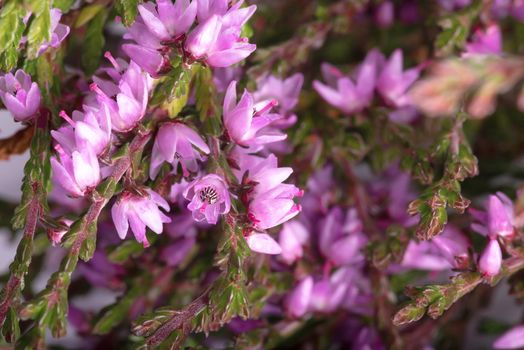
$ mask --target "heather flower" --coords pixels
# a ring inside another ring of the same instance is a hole
[[[150,1],[138,6],[138,10],[143,21],[148,30],[161,41],[170,41],[187,32],[195,20],[197,9],[197,2],[188,0],[176,0],[174,4],[171,0],[157,0],[156,5]]]
[[[131,61],[128,68],[124,73],[118,85],[120,91],[114,98],[109,96],[95,83],[91,84],[91,89],[97,94],[100,104],[108,107],[111,117],[111,123],[113,130],[120,132],[127,132],[134,128],[144,116],[147,107],[149,90],[148,89],[149,85],[147,77],[136,63]]]
[[[466,266],[468,263],[468,250],[471,245],[470,240],[460,231],[455,227],[449,224],[448,224],[442,233],[431,240],[431,243],[438,248],[439,253],[454,267],[458,268]]]
[[[382,60],[382,56],[377,50],[372,50],[368,54],[363,62],[358,68],[355,73],[355,78],[347,77],[335,67],[326,63],[321,66],[323,76],[328,85],[326,85],[318,81],[313,81],[313,87],[322,97],[326,101],[346,114],[351,114],[360,112],[371,104],[376,83],[378,67]]]
[[[438,0],[439,3],[441,7],[448,11],[457,10],[455,9],[460,9],[467,6],[471,3],[471,0]]]
[[[250,249],[256,252],[265,254],[276,255],[280,254],[282,252],[282,248],[280,246],[272,237],[265,233],[252,233],[246,237],[246,241]]]
[[[130,225],[136,240],[144,245],[144,247],[148,247],[149,243],[146,236],[146,226],[159,235],[163,230],[163,224],[172,221],[159,209],[161,208],[168,212],[170,208],[168,204],[158,193],[148,188],[144,194],[137,194],[126,191],[122,193],[111,209],[112,219],[118,234],[121,239],[125,239]]]
[[[0,97],[4,105],[11,113],[16,121],[27,121],[33,118],[38,110],[40,105],[41,97],[40,91],[37,84],[31,80],[31,77],[22,70],[18,69],[14,75],[12,73],[8,73],[0,77]]]
[[[57,130],[50,131],[53,137],[68,153],[72,153],[76,148],[81,150],[89,148],[93,150],[96,155],[100,155],[108,148],[111,138],[111,124],[110,113],[107,106],[102,104],[99,111],[92,108],[85,108],[85,112],[74,111],[71,119],[64,110],[58,114],[69,123]]]
[[[288,296],[286,300],[286,308],[288,313],[293,317],[302,317],[308,310],[311,298],[314,282],[312,276],[308,276],[300,282]]]
[[[39,55],[43,54],[49,47],[58,48],[67,35],[69,34],[70,30],[69,26],[59,23],[62,16],[62,12],[56,8],[50,10],[51,23],[50,26],[51,38],[49,42],[45,42],[41,45],[39,49],[38,54]]]
[[[481,255],[479,261],[479,269],[481,273],[485,276],[492,277],[499,273],[502,263],[502,252],[499,244],[496,239],[490,239],[487,245]]]
[[[239,8],[242,2],[238,2],[227,11],[227,1],[222,0],[210,2],[205,1],[198,1],[198,16],[199,24],[194,30],[189,33],[185,45],[185,50],[191,54],[193,58],[198,60],[202,59],[212,67],[227,67],[237,63],[248,56],[255,50],[256,46],[247,42],[247,39],[240,37],[241,32],[241,28],[253,14],[256,9],[255,5],[244,8]]]
[[[506,237],[513,235],[514,229],[514,209],[511,201],[505,194],[498,192],[494,195],[490,195],[487,200],[485,207],[486,207],[486,211],[480,211],[470,208],[469,210],[470,214],[474,217],[475,221],[471,226],[474,231],[491,238]]]
[[[255,197],[259,194],[266,192],[276,187],[288,178],[292,174],[293,169],[289,167],[278,167],[278,160],[276,156],[271,154],[265,158],[244,153],[240,148],[236,148],[233,152],[232,157],[238,166],[238,169],[234,169],[233,171],[239,181],[245,180],[247,184],[252,184],[254,185],[253,189],[249,192],[249,198]]]
[[[362,224],[357,215],[356,208],[349,209],[345,217],[340,207],[336,207],[330,211],[322,223],[319,235],[319,248],[324,257],[338,266],[357,263],[363,260],[363,256],[360,251],[367,243],[367,238],[362,232]]]
[[[519,349],[524,347],[524,325],[519,325],[514,327],[507,331],[501,336],[493,343],[493,349]]]
[[[202,160],[200,152],[207,154],[211,151],[200,135],[186,125],[179,123],[166,123],[161,126],[159,130],[153,147],[150,171],[150,176],[152,179],[156,177],[163,162],[166,161],[172,164],[173,168],[176,170],[179,162],[182,168],[183,175],[187,177],[190,172],[198,172],[197,160]]]
[[[74,151],[70,154],[66,153],[60,145],[56,145],[55,148],[58,154],[58,158],[55,156],[51,157],[51,164],[55,181],[73,197],[82,197],[88,192],[93,190],[100,183],[100,170],[98,160],[93,150],[89,148]]]
[[[183,194],[186,199],[191,200],[187,207],[192,211],[193,218],[198,222],[205,221],[210,224],[216,224],[220,214],[226,214],[230,211],[231,205],[230,195],[226,184],[222,178],[215,174],[210,174],[195,180],[185,189]]]
[[[391,26],[394,20],[394,9],[395,11],[394,5],[392,1],[385,1],[381,3],[376,7],[374,15],[375,21],[380,27],[385,28]]]
[[[213,70],[213,81],[215,85],[216,89],[219,93],[225,93],[225,92],[232,81],[237,81],[241,79],[242,67],[234,66],[222,68],[218,67]]]
[[[301,206],[295,203],[293,199],[297,196],[302,196],[303,192],[293,185],[287,184],[280,184],[274,188],[257,196],[250,202],[248,210],[248,215],[253,224],[254,228],[258,230],[265,230],[279,225],[295,217],[301,210]]]
[[[471,42],[467,43],[465,53],[462,55],[465,57],[469,57],[479,55],[496,55],[502,53],[502,35],[499,26],[496,24],[491,24],[484,31],[480,29],[476,30],[472,37]]]
[[[281,118],[281,115],[269,113],[270,109],[276,104],[275,100],[262,102],[255,104],[252,96],[246,89],[237,104],[236,83],[234,80],[228,87],[224,100],[223,109],[223,117],[225,126],[230,137],[233,141],[242,146],[260,145],[273,142],[284,140],[287,135],[268,127],[273,122]]]
[[[306,243],[309,238],[309,232],[305,226],[301,222],[297,220],[293,220],[287,222],[283,224],[283,227],[279,234],[279,244],[282,250],[281,257],[287,264],[291,264],[295,261],[299,259],[303,256],[303,247]]]
[[[285,79],[279,78],[273,75],[268,75],[261,78],[257,81],[257,90],[253,94],[253,99],[257,102],[276,99],[279,102],[277,106],[281,112],[285,113],[294,109],[298,102],[304,79],[303,74],[297,73]]]
[[[348,281],[338,281],[333,278],[324,278],[314,283],[311,293],[310,302],[310,309],[317,312],[328,313],[335,311],[337,307],[341,304],[346,294],[348,286]]]
[[[418,68],[414,68],[403,71],[403,55],[401,49],[396,49],[385,64],[380,73],[377,80],[377,90],[387,104],[396,107],[404,107],[409,105],[409,99],[406,93],[409,88],[417,79],[420,73]]]

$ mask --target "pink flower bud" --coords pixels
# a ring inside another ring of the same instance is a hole
[[[502,262],[502,254],[500,246],[496,239],[490,239],[480,258],[479,263],[479,269],[482,274],[486,276],[490,277],[494,276],[498,274],[500,270]]]

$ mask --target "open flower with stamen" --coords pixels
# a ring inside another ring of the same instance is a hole
[[[231,206],[231,201],[229,192],[226,184],[222,178],[215,174],[209,174],[190,183],[184,191],[183,196],[191,202],[188,205],[188,209],[192,211],[193,218],[198,222],[205,221],[211,224],[216,224],[218,220],[219,215],[229,213]]]
[[[118,234],[121,239],[125,238],[130,227],[137,241],[147,247],[149,243],[146,236],[146,226],[159,235],[163,230],[163,224],[171,222],[170,218],[165,215],[160,209],[161,208],[166,211],[170,210],[168,203],[157,193],[151,189],[147,189],[144,194],[136,194],[128,191],[124,191],[113,206],[111,210],[112,218]]]
[[[51,132],[53,137],[68,153],[72,153],[76,149],[84,149],[91,148],[97,156],[101,154],[107,149],[111,139],[111,124],[110,113],[106,105],[100,104],[100,110],[96,110],[92,108],[86,108],[84,113],[78,111],[74,111],[71,119],[64,110],[58,114],[69,124]]]
[[[163,124],[160,128],[156,137],[152,153],[152,158],[150,170],[150,176],[152,179],[156,177],[159,171],[161,166],[164,161],[171,163],[175,171],[175,173],[179,162],[185,177],[189,176],[189,172],[198,172],[198,167],[197,160],[202,160],[201,152],[209,154],[209,148],[200,135],[192,129],[184,124],[175,122]]]
[[[8,73],[0,77],[0,97],[4,105],[11,113],[16,121],[27,121],[34,117],[39,108],[41,99],[40,91],[37,84],[31,80],[31,77],[22,70],[17,70],[15,74]]]

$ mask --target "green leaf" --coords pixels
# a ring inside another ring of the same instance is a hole
[[[174,62],[172,70],[167,77],[165,77],[163,81],[158,84],[151,100],[151,105],[161,105],[162,108],[166,110],[171,118],[176,118],[186,104],[190,91],[190,86],[193,75],[193,70],[187,67],[180,62]]]
[[[68,12],[75,2],[77,0],[53,0],[53,7],[60,9],[62,12],[63,13],[64,13]]]
[[[142,281],[139,281],[122,297],[114,304],[108,307],[102,312],[101,316],[96,323],[94,327],[93,332],[100,335],[109,333],[112,329],[125,320],[130,310],[136,299],[144,294],[147,289],[147,284]]]
[[[118,263],[122,263],[128,260],[130,257],[138,255],[144,251],[144,248],[142,244],[137,242],[134,240],[127,240],[122,243],[116,246],[114,250],[113,250],[108,254],[108,258],[111,262]]]
[[[75,28],[78,28],[83,26],[93,19],[99,12],[105,8],[103,5],[97,4],[93,4],[82,8],[82,9],[79,14],[75,23]]]
[[[3,7],[0,14],[0,70],[9,71],[16,67],[19,54],[19,46],[25,27],[23,23],[23,18],[26,12],[18,3],[17,1],[8,1]]]
[[[27,40],[28,45],[27,50],[27,55],[30,60],[36,58],[40,47],[44,42],[50,41],[51,37],[51,29],[50,0],[31,0],[29,5],[34,15],[28,31]]]
[[[10,307],[7,315],[6,319],[2,328],[2,337],[9,343],[14,343],[18,339],[20,335],[20,331],[19,322],[16,311],[13,307]]]
[[[85,69],[87,74],[90,75],[98,68],[100,60],[105,43],[104,28],[107,18],[107,11],[101,11],[90,21],[86,31],[86,34],[84,39],[82,57],[82,64]]]
[[[130,26],[134,21],[137,15],[137,8],[140,0],[116,0],[115,7],[118,14],[122,19],[122,23],[126,26]]]

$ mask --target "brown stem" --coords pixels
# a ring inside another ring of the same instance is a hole
[[[0,325],[3,325],[9,308],[13,301],[25,274],[31,258],[31,252],[28,254],[27,250],[31,250],[32,246],[32,243],[40,211],[40,206],[38,202],[38,197],[34,194],[29,206],[27,213],[27,218],[23,237],[16,252],[15,262],[25,265],[25,268],[14,267],[7,283],[2,291],[2,298],[0,302]],[[33,186],[33,194],[36,193],[38,184],[34,183]]]

